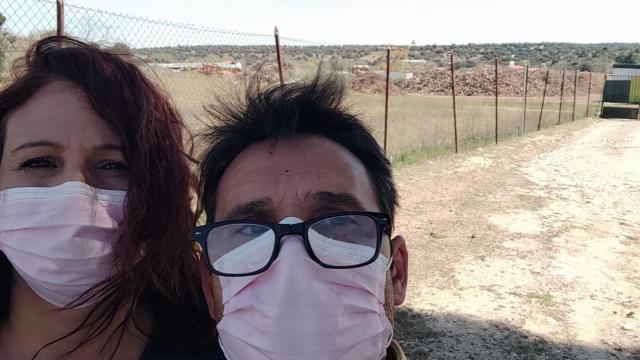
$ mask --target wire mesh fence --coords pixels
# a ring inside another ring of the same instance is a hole
[[[368,49],[327,44],[281,36],[279,40],[282,57],[279,65],[274,33],[249,33],[135,17],[76,6],[66,3],[63,10],[65,34],[103,46],[123,55],[130,55],[149,76],[159,82],[171,97],[179,110],[195,129],[205,114],[203,106],[243,84],[249,76],[259,71],[264,81],[278,83],[281,69],[284,82],[312,78],[320,65],[343,76],[350,90],[348,101],[368,124],[382,146],[385,136],[385,104],[388,104],[387,138],[389,156],[401,157],[417,149],[452,150],[457,146],[466,147],[583,118],[588,114],[596,115],[604,80],[601,74],[579,73],[576,86],[576,71],[564,71],[509,65],[509,58],[501,57],[497,62],[489,55],[479,62],[453,57],[453,68],[447,53],[440,59],[426,61],[409,57],[409,47],[391,47],[386,61],[387,46],[373,46]],[[40,38],[54,34],[59,30],[56,1],[48,0],[0,0],[1,27],[0,36],[0,82],[6,83],[10,78],[8,71],[13,60],[23,55],[30,44]],[[387,62],[389,73],[389,100],[385,101],[386,92]],[[454,128],[453,86],[454,81],[456,99]]]

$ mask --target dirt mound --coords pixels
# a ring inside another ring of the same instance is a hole
[[[394,82],[397,92],[417,93],[428,95],[451,95],[451,74],[448,68],[435,68],[415,73],[412,79]],[[462,96],[493,96],[495,92],[495,70],[492,66],[456,70],[455,76],[456,84],[456,94]],[[499,82],[498,87],[500,96],[523,96],[523,69],[500,67],[498,76]],[[355,91],[366,93],[384,93],[384,77],[374,73],[358,74],[352,86]],[[543,96],[546,69],[534,68],[529,70],[528,91],[528,96]],[[562,71],[550,70],[547,88],[547,96],[559,96],[561,87]],[[567,71],[565,78],[564,92],[565,96],[573,95],[575,72]],[[587,95],[589,73],[579,73],[578,95]],[[601,76],[593,76],[592,85],[592,92],[601,91],[603,80]]]
[[[355,74],[351,84],[351,88],[355,91],[368,94],[384,94],[386,87],[386,78],[382,75],[372,72],[364,72]],[[405,93],[397,86],[392,82],[390,85],[390,94],[395,95]]]
[[[279,83],[280,80],[279,75],[278,65],[277,61],[265,61],[258,63],[251,67],[249,73],[252,74],[257,73],[261,76],[262,80],[270,84]],[[294,78],[295,72],[294,66],[291,63],[283,62],[283,75],[285,80]]]

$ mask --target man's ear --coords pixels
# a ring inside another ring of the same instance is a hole
[[[395,307],[401,305],[405,300],[408,278],[408,252],[405,240],[400,234],[392,239],[391,243],[393,256],[391,270],[391,277],[393,288],[394,297],[393,298]]]

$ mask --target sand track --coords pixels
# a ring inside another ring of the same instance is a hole
[[[399,168],[396,173],[402,199],[396,228],[408,239],[411,258],[409,292],[405,306],[398,314],[397,334],[412,359],[640,359],[640,122],[617,120],[585,120],[457,156],[447,156]]]

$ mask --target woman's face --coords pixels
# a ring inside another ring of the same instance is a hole
[[[61,82],[53,82],[43,87],[30,98],[26,103],[9,114],[7,118],[4,146],[0,163],[0,190],[18,187],[49,187],[72,181],[80,181],[94,187],[103,189],[126,190],[128,182],[128,172],[122,151],[122,145],[111,127],[95,113],[81,91],[69,83]]]

